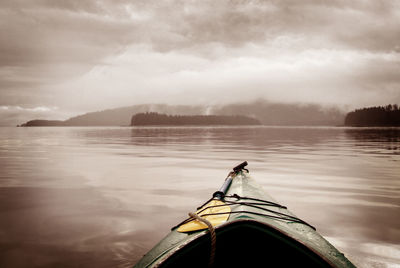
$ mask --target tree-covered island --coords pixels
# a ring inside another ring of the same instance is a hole
[[[395,126],[400,126],[400,110],[397,104],[392,105],[390,104],[386,106],[371,107],[360,109],[358,109],[347,114],[345,118],[345,126],[354,126],[364,127],[371,126],[369,127],[376,126],[388,126],[386,127]]]
[[[260,121],[256,119],[250,117],[237,115],[235,116],[209,115],[173,115],[161,114],[153,112],[148,113],[139,113],[132,116],[131,123],[132,126],[159,126],[166,125],[171,126],[192,125],[196,126],[215,125],[261,125]]]

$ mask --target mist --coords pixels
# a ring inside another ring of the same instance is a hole
[[[308,1],[204,1],[200,3],[175,1],[160,3],[156,1],[82,1],[78,3],[66,1],[55,2],[31,1],[27,3],[15,1],[1,1],[0,10],[3,19],[0,25],[0,116],[2,125],[13,125],[32,118],[63,119],[84,113],[138,104],[161,103],[172,105],[228,105],[264,99],[274,103],[298,103],[315,104],[347,110],[360,107],[400,102],[399,76],[400,48],[398,44],[400,24],[399,3],[395,1],[365,1],[358,3]]]

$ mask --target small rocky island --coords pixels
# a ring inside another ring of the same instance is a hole
[[[220,125],[261,125],[261,122],[256,119],[250,117],[237,115],[235,116],[209,115],[173,115],[161,114],[153,112],[148,113],[139,113],[132,116],[131,123],[132,126],[178,126],[187,125],[200,126],[213,125],[211,126]]]
[[[360,109],[358,109],[347,114],[345,118],[345,126],[366,127],[383,126],[385,127],[400,126],[400,110],[397,104],[392,105],[390,104],[386,106],[371,107]]]

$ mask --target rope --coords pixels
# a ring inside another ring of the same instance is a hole
[[[247,206],[259,209],[267,212],[273,214],[277,215],[277,216],[266,214],[248,211],[235,211],[219,213],[214,213],[204,214],[201,216],[206,216],[228,214],[241,213],[245,213],[267,217],[272,218],[277,220],[288,221],[294,222],[306,225],[315,230],[317,229],[308,223],[294,216],[284,213],[272,210],[260,206],[269,206],[287,209],[286,207],[276,203],[264,200],[239,196],[236,194],[229,196],[224,196],[227,198],[234,198],[240,200],[240,199],[247,200],[253,200],[259,202],[238,202],[234,201],[224,200],[225,203],[221,205],[208,206],[203,208],[207,203],[215,198],[212,198],[204,205],[200,207],[198,213],[203,213],[206,209],[230,205],[228,206],[235,205],[240,205]],[[174,229],[181,225],[186,223],[192,221],[194,216],[183,221],[176,226],[171,229]]]
[[[206,224],[209,230],[211,238],[211,246],[209,262],[208,266],[213,268],[214,264],[216,248],[216,234],[215,229],[211,223],[206,219],[201,217],[197,214],[195,213],[189,212],[189,216],[197,220]]]
[[[286,209],[288,208],[285,206],[283,206],[277,203],[265,200],[253,198],[245,197],[240,196],[236,194],[232,194],[234,195],[226,195],[225,198],[234,198],[238,200],[242,200],[241,199],[245,200],[249,200],[261,202],[266,204],[267,205],[281,208]],[[261,205],[260,203],[259,205]]]

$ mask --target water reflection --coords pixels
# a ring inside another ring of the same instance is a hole
[[[346,135],[349,139],[354,140],[354,146],[359,147],[366,149],[382,149],[384,154],[385,153],[400,154],[400,128],[351,128],[345,130]]]
[[[203,128],[199,127],[131,128],[0,128],[0,240],[0,266],[56,266],[71,263],[71,266],[128,267],[132,265],[190,211],[206,199],[222,182],[231,166],[243,160],[248,160],[253,177],[275,198],[300,217],[316,226],[318,230],[361,267],[387,265],[400,262],[397,245],[400,240],[400,227],[398,223],[400,204],[399,129],[253,127],[249,128],[239,127]],[[368,253],[392,249],[379,257]]]
[[[246,148],[254,150],[262,150],[272,145],[295,146],[312,145],[336,139],[344,133],[336,128],[323,127],[319,128],[295,127],[217,127],[192,127],[188,128],[182,127],[166,127],[164,128],[138,127],[131,130],[131,143],[137,145],[156,145],[179,144],[212,144],[217,146],[222,145],[230,145],[241,148]]]

